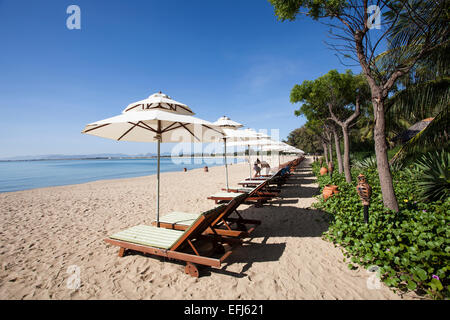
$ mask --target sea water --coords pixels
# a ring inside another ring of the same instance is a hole
[[[24,161],[0,161],[0,192],[10,192],[44,187],[76,184],[99,180],[125,178],[152,175],[157,173],[157,159],[97,159],[75,160],[46,160]],[[219,157],[211,158],[161,158],[160,163],[160,172],[181,171],[185,168],[189,170],[206,166],[210,167],[224,164],[223,158]],[[245,160],[238,158],[228,158],[226,163],[237,163]]]

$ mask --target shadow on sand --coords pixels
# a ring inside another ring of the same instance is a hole
[[[246,272],[256,263],[278,261],[284,253],[286,246],[283,238],[300,237],[321,237],[324,232],[328,230],[328,214],[322,211],[292,206],[292,204],[298,203],[299,199],[317,196],[319,191],[318,187],[306,186],[304,185],[316,183],[314,179],[305,179],[313,176],[309,168],[299,168],[290,178],[282,188],[281,199],[276,199],[260,207],[251,206],[237,211],[245,218],[260,220],[262,224],[256,228],[249,238],[243,239],[242,245],[234,248],[232,253],[225,262],[224,266],[219,269],[203,267],[199,266],[201,271],[201,276],[206,276],[212,273],[217,273],[238,278],[242,278],[247,276]],[[163,261],[167,261],[168,259],[131,251],[127,254],[149,257]],[[228,267],[237,263],[244,264],[240,272],[228,271]],[[274,237],[280,238],[278,243],[272,243],[268,240]],[[169,260],[174,263],[184,267],[185,263],[180,261]]]
[[[233,276],[246,277],[245,273],[255,263],[278,261],[284,253],[286,246],[283,238],[298,237],[321,237],[328,228],[327,215],[324,211],[289,206],[285,206],[278,208],[267,206],[261,208],[249,207],[248,209],[239,211],[244,218],[261,220],[261,224],[255,230],[245,241],[242,246],[237,247],[226,261],[226,265],[219,270],[211,269],[210,272],[227,274],[227,267],[236,263],[244,263],[241,272]],[[282,242],[274,243],[270,243],[270,239],[275,237]]]

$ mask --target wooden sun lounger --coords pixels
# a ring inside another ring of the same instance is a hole
[[[306,158],[303,156],[302,156],[298,158],[286,163],[281,164],[280,167],[284,167],[289,166],[290,172],[294,172],[296,167]]]
[[[116,233],[103,241],[120,247],[119,254],[120,257],[124,256],[126,250],[132,250],[186,262],[185,273],[195,277],[199,277],[199,272],[197,264],[219,268],[224,260],[233,252],[230,250],[226,251],[222,243],[227,243],[233,246],[240,243],[240,240],[231,238],[222,237],[217,234],[208,235],[204,235],[204,233],[226,208],[226,205],[221,205],[213,209],[203,213],[184,231],[144,225],[139,225]],[[210,252],[200,254],[196,244],[204,242],[212,244]],[[214,254],[219,254],[219,257],[213,257]]]
[[[245,219],[241,216],[237,210],[240,204],[244,202],[248,195],[249,194],[240,194],[236,196],[226,205],[226,209],[211,223],[210,227],[204,232],[207,234],[211,234],[216,233],[221,236],[236,237],[244,237],[249,235],[257,226],[261,224],[261,221]],[[193,213],[173,212],[160,218],[159,223],[160,227],[178,230],[186,230],[200,214]],[[229,217],[233,212],[237,214],[238,218],[231,218]],[[235,223],[238,229],[232,228]],[[156,220],[151,224],[156,225]],[[246,227],[250,224],[250,228]],[[214,231],[210,229],[214,227]]]
[[[283,165],[279,167],[278,171],[269,177],[265,176],[261,176],[257,177],[247,178],[243,181],[239,182],[238,184],[244,187],[254,187],[259,185],[263,181],[267,181],[266,190],[271,185],[276,185],[278,189],[285,183],[288,178],[290,174],[295,168],[304,158],[300,158],[295,160],[294,160]],[[280,192],[278,190],[274,192]]]
[[[250,183],[237,183],[241,185],[236,187],[223,188],[220,190],[233,193],[251,193],[264,181],[260,181],[254,180],[256,181],[250,181]],[[265,197],[277,197],[279,196],[281,191],[278,187],[270,186],[270,183],[266,183],[266,185],[262,188],[256,191],[258,196]]]
[[[258,176],[257,178],[247,179],[238,183],[238,185],[241,185],[245,187],[253,187],[258,186],[261,182],[266,182],[265,188],[272,184],[276,184],[278,187],[282,187],[279,179],[282,169],[281,169],[267,179],[258,179]]]
[[[244,179],[246,180],[258,180],[262,181],[270,179],[272,176],[273,175],[270,175],[266,176],[262,176],[250,177]]]
[[[237,184],[240,185],[241,185],[245,187],[253,186],[253,187],[257,186],[266,181],[268,180],[263,181],[259,180],[244,180],[246,181],[242,181]]]
[[[264,188],[268,181],[263,181],[250,192],[245,200],[246,205],[247,204],[256,204],[257,207],[262,206],[262,204],[273,198],[273,196],[262,196],[258,195],[258,192]],[[231,201],[239,193],[233,192],[219,192],[208,197],[208,199],[214,200],[216,204],[218,203]]]
[[[281,172],[281,168],[274,173],[269,175],[261,175],[254,177],[250,177],[244,179],[246,180],[262,180],[262,181],[271,179],[276,176]]]
[[[257,192],[257,196],[262,197],[279,197],[281,192],[279,189],[267,190],[265,189]],[[225,191],[229,193],[244,193],[244,192],[248,193],[254,190],[254,187],[232,187],[234,188],[230,188],[227,190],[226,188],[222,188],[222,191]]]

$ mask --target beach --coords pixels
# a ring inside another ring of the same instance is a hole
[[[309,156],[301,165],[282,190],[282,199],[259,208],[242,204],[237,210],[248,219],[258,219],[263,222],[240,247],[236,248],[220,269],[204,268],[201,278],[194,278],[184,273],[184,264],[139,254],[129,254],[122,258],[118,257],[118,248],[102,241],[115,232],[140,224],[150,224],[155,219],[156,175],[142,177],[99,181],[67,186],[51,187],[0,194],[0,299],[220,299],[415,299],[415,295],[409,294],[402,297],[382,284],[368,285],[373,273],[363,269],[349,270],[341,249],[321,238],[328,225],[324,213],[310,207],[319,191],[309,166],[312,160]],[[225,187],[225,168],[217,165],[206,172],[201,168],[182,172],[166,172],[161,174],[161,215],[174,211],[201,212],[213,208],[215,202],[206,198]],[[240,163],[228,166],[230,186],[234,186],[248,176],[248,164]],[[79,274],[79,289],[72,289],[74,272]]]

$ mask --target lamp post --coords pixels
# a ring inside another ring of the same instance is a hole
[[[371,194],[372,194],[371,186],[367,183],[366,178],[363,174],[359,174],[358,177],[357,192],[362,202],[364,209],[364,222],[367,224],[369,220],[369,214],[368,210],[370,203]]]

